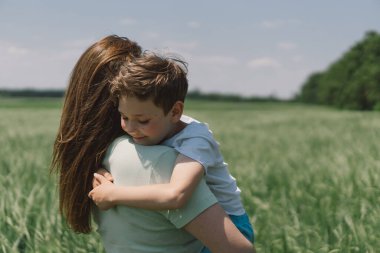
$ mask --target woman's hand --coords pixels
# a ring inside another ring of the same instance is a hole
[[[101,168],[96,171],[96,174],[100,174],[101,175],[111,182],[115,181],[114,180],[110,172],[103,168]],[[93,188],[94,188],[100,185],[100,181],[94,176],[92,183]]]
[[[94,174],[94,178],[93,182],[96,181],[97,186],[94,187],[94,188],[88,195],[101,210],[107,210],[113,207],[115,204],[113,200],[113,196],[114,196],[116,192],[118,187],[105,177],[99,174],[95,173]]]

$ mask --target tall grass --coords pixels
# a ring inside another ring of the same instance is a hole
[[[379,233],[380,219],[380,117],[380,113],[338,111],[325,108],[288,105],[243,105],[234,105],[222,106],[216,110],[188,111],[193,115],[210,123],[210,127],[221,144],[221,148],[233,174],[235,175],[242,190],[243,199],[248,212],[251,216],[256,231],[258,252],[379,252],[380,246]],[[241,110],[247,106],[247,110]]]
[[[380,179],[380,113],[339,111],[321,107],[309,107],[287,104],[267,104],[204,102],[189,101],[186,113],[208,123],[220,145],[223,154],[242,191],[242,198],[247,211],[254,225],[258,252],[377,252],[380,247],[380,189],[379,185]],[[59,122],[60,102],[49,101],[49,106],[42,106],[43,101],[16,100],[1,100],[0,105],[0,242],[0,252],[104,252],[97,232],[87,235],[79,235],[70,231],[58,213],[58,201],[56,177],[48,172],[51,156],[52,145]]]
[[[68,230],[65,223],[58,214],[58,197],[55,175],[49,175],[49,167],[51,159],[52,146],[59,122],[60,109],[55,109],[59,103],[50,101],[54,105],[53,109],[41,107],[41,101],[35,100],[31,101],[25,100],[2,100],[0,114],[0,141],[1,145],[0,152],[0,191],[1,195],[0,202],[0,252],[6,253],[23,252],[36,252],[40,253],[61,252],[99,252],[102,247],[98,237],[95,232],[90,236],[80,236]]]

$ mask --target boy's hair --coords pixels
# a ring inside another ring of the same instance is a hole
[[[143,101],[148,99],[152,99],[155,105],[162,108],[165,115],[169,112],[175,103],[175,102],[180,101],[184,102],[188,90],[187,69],[187,63],[177,58],[164,56],[150,52],[144,52],[141,57],[131,59],[121,66],[119,74],[111,81],[111,93],[116,101],[121,96],[131,96]]]

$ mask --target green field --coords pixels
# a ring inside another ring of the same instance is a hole
[[[256,249],[260,252],[380,252],[380,113],[341,111],[327,108],[289,104],[198,102],[189,100],[186,113],[208,123],[218,141],[231,172],[235,176],[242,191],[243,201],[256,230]],[[69,231],[58,213],[58,199],[55,175],[49,176],[48,169],[51,157],[52,145],[59,122],[61,101],[49,99],[10,99],[0,98],[0,194],[0,252],[104,252],[96,231],[89,235],[79,235]]]

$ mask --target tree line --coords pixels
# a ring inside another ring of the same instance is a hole
[[[0,96],[7,97],[49,97],[54,98],[54,97],[58,98],[64,96],[65,92],[64,90],[45,90],[25,89],[0,89]]]
[[[240,102],[278,102],[284,100],[279,99],[274,96],[263,97],[253,96],[249,97],[245,97],[235,94],[211,93],[205,93],[198,90],[188,91],[187,97],[188,99],[197,100],[221,101]],[[38,98],[43,97],[59,98],[64,96],[65,92],[64,90],[45,90],[23,89],[0,89],[0,96],[7,97],[27,97],[31,98],[36,97]]]
[[[365,110],[380,110],[380,34],[374,31],[369,31],[362,40],[357,43],[348,51],[344,53],[342,57],[332,64],[324,71],[311,74],[305,82],[296,98],[297,101],[307,103],[327,105],[333,106],[344,109]]]

